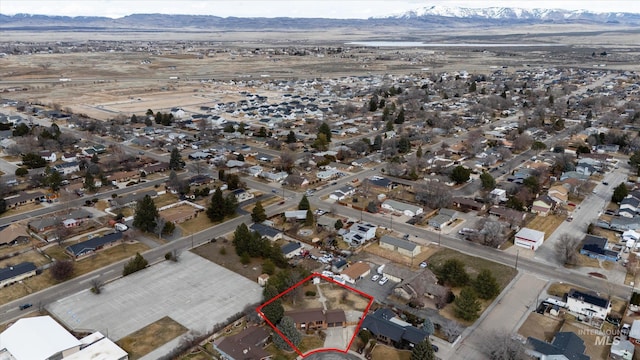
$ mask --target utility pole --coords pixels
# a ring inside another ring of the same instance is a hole
[[[515,268],[516,271],[518,268],[518,263],[519,253],[519,249],[517,249],[516,252]]]
[[[438,230],[439,230],[438,235],[439,233],[438,240],[438,245],[440,248],[441,242],[441,227],[439,227]]]
[[[195,235],[191,234],[191,249],[195,248],[194,247],[194,236]]]

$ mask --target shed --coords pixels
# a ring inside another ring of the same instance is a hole
[[[539,246],[541,246],[544,240],[545,233],[543,232],[528,228],[522,228],[515,236],[514,240],[514,244],[518,246],[536,251]]]
[[[404,255],[412,257],[418,255],[421,251],[421,247],[417,244],[410,241],[393,237],[385,235],[380,239],[380,247],[394,251]]]

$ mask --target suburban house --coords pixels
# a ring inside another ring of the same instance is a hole
[[[316,173],[316,177],[320,180],[326,180],[331,179],[335,177],[337,177],[338,172],[335,168],[331,168],[323,171],[320,171]]]
[[[526,213],[514,209],[508,208],[501,206],[492,206],[489,210],[489,214],[497,217],[501,220],[510,223],[514,223],[519,224],[525,219]]]
[[[639,233],[634,230],[628,230],[623,232],[622,236],[622,240],[625,241],[625,246],[628,248],[635,248],[639,245],[640,237],[640,233]]]
[[[141,169],[141,173],[145,176],[156,173],[161,172],[163,172],[169,169],[169,164],[165,162],[157,162],[159,163],[150,164],[145,166]]]
[[[531,212],[543,217],[549,215],[555,208],[556,202],[546,195],[543,195],[534,200],[531,208]]]
[[[568,190],[565,186],[561,185],[556,185],[551,187],[548,189],[547,194],[553,201],[560,204],[564,204],[567,203],[568,199]]]
[[[281,231],[275,228],[264,224],[258,223],[254,223],[249,227],[251,231],[257,232],[260,236],[269,240],[274,241],[281,239],[283,235]]]
[[[586,235],[582,243],[582,248],[580,249],[580,253],[596,259],[614,262],[618,261],[620,259],[620,255],[619,251],[615,251],[610,249],[607,238],[591,235]]]
[[[639,323],[636,327],[636,332],[634,333],[634,328],[632,324],[629,334],[629,340],[623,339],[619,337],[614,337],[611,346],[610,354],[609,356],[611,360],[632,360],[635,350],[635,346],[637,339],[640,335],[640,321],[634,319],[634,323],[638,322]],[[634,337],[636,338],[632,337],[632,333]]]
[[[34,203],[38,203],[46,199],[46,195],[42,192],[38,191],[37,192],[31,193],[22,192],[17,195],[9,197],[4,198],[7,209],[13,209],[23,205]]]
[[[110,247],[115,245],[121,241],[123,237],[122,232],[117,232],[109,234],[99,237],[97,237],[66,247],[66,251],[77,259],[78,258],[95,252],[104,248]]]
[[[270,359],[271,355],[264,350],[270,336],[269,331],[262,327],[251,326],[235,335],[219,338],[213,342],[213,346],[221,355],[223,360],[241,360],[250,359],[263,360]]]
[[[27,225],[30,230],[40,233],[54,228],[65,221],[71,219],[75,220],[74,223],[83,221],[91,217],[93,215],[88,210],[81,208],[72,211],[68,213],[57,216],[53,216],[40,218],[30,221]]]
[[[284,215],[287,220],[293,219],[298,220],[305,220],[307,215],[307,210],[292,210],[290,211],[286,211],[285,210]]]
[[[428,338],[429,334],[423,330],[415,327],[397,317],[395,313],[389,309],[381,308],[370,314],[366,315],[362,322],[361,328],[370,331],[379,342],[402,349],[409,349]]]
[[[275,173],[273,172],[267,172],[263,171],[259,176],[271,182],[282,182],[286,179],[287,179],[289,175],[288,173],[283,171]]]
[[[38,316],[19,319],[0,334],[0,355],[1,359],[22,360],[44,360],[51,359],[74,360],[96,359],[103,360],[128,360],[128,354],[116,344],[99,332],[95,332],[79,340],[49,316]]]
[[[633,343],[635,345],[640,345],[640,320],[634,320],[629,331],[628,337],[629,341]]]
[[[640,230],[640,217],[629,218],[622,216],[612,217],[608,228],[615,231]]]
[[[108,176],[108,180],[112,182],[112,184],[132,181],[133,180],[138,180],[140,177],[140,171],[138,170],[133,170],[131,171],[123,171],[117,172]]]
[[[321,308],[317,308],[315,309],[309,309],[290,311],[285,312],[284,316],[290,317],[293,321],[297,329],[302,330],[324,329],[338,327],[346,327],[346,316],[344,310],[340,309],[332,310],[325,310]]]
[[[257,177],[262,173],[263,169],[263,167],[258,165],[254,165],[254,166],[249,167],[244,171],[248,172],[246,173],[252,176]]]
[[[47,151],[49,150],[44,150],[39,153],[40,156],[47,161],[53,163],[57,161],[57,156],[55,152]]]
[[[620,203],[620,208],[619,206],[618,214],[627,218],[631,218],[635,217],[638,213],[640,209],[640,199],[637,198],[631,195],[626,196]]]
[[[434,228],[440,230],[446,226],[457,218],[457,213],[455,210],[447,209],[440,209],[437,215],[428,220],[428,224]]]
[[[391,190],[393,187],[393,183],[390,179],[383,177],[377,176],[373,176],[371,177],[366,179],[365,182],[369,184],[370,188],[376,190],[385,192]]]
[[[376,237],[377,226],[369,223],[365,223],[357,222],[350,227],[348,232],[342,235],[344,241],[353,246],[358,246]]]
[[[370,268],[369,264],[362,262],[359,262],[348,265],[348,267],[341,272],[340,275],[345,281],[351,284],[355,284],[357,280],[367,277],[370,273]]]
[[[401,254],[406,256],[413,257],[421,253],[421,246],[417,244],[410,241],[393,237],[385,235],[379,240],[379,246],[382,248],[397,252]]]
[[[236,198],[237,202],[240,203],[254,198],[254,194],[247,191],[243,189],[237,189],[232,191],[232,192]]]
[[[527,228],[521,228],[515,235],[514,244],[525,248],[533,250],[537,250],[539,246],[541,246],[544,240],[545,233],[540,231]]]
[[[590,317],[598,318],[604,320],[610,311],[611,309],[611,302],[607,299],[600,297],[596,294],[583,292],[573,289],[571,289],[567,294],[567,309],[571,312]]]
[[[25,243],[29,241],[31,237],[27,232],[26,227],[22,224],[16,223],[12,223],[5,226],[0,229],[0,245],[14,245],[20,243]]]
[[[80,171],[79,163],[75,161],[71,162],[64,162],[60,164],[54,166],[53,169],[62,175],[67,175]]]
[[[459,209],[463,211],[481,211],[485,209],[485,204],[479,202],[472,199],[461,197],[453,197],[452,200],[452,204]]]
[[[490,192],[490,196],[494,203],[498,203],[505,202],[508,200],[506,190],[497,188],[495,189],[494,189]]]
[[[346,185],[342,187],[333,192],[330,196],[331,199],[339,201],[343,200],[347,197],[353,195],[355,192],[355,188],[349,185]]]
[[[73,153],[63,153],[62,157],[61,155],[61,160],[64,162],[76,162],[77,160],[77,154]]]
[[[9,266],[0,269],[0,288],[4,287],[8,285],[16,282],[36,275],[37,268],[34,263],[30,262],[23,262],[13,266]],[[0,347],[2,344],[0,341]]]
[[[402,213],[404,215],[409,217],[413,217],[422,213],[423,213],[423,208],[419,206],[415,205],[409,204],[404,203],[390,199],[388,199],[382,203],[381,207],[390,211]]]
[[[591,358],[583,353],[586,348],[583,340],[574,333],[572,332],[558,332],[551,343],[530,337],[527,340],[531,348],[526,350],[527,354],[537,359],[550,359],[583,360],[588,360]]]
[[[116,209],[124,207],[135,204],[138,201],[143,199],[147,195],[154,199],[157,195],[157,191],[153,190],[144,191],[135,193],[127,194],[121,197],[117,197],[114,199],[110,199],[109,202],[112,208]]]
[[[290,259],[301,254],[303,250],[302,245],[298,242],[289,242],[281,247],[281,250],[285,258]]]

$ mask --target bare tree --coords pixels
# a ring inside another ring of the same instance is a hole
[[[450,342],[454,341],[461,333],[463,329],[461,325],[457,322],[452,320],[450,320],[445,323],[441,325],[441,329],[444,334]]]
[[[415,192],[416,200],[428,206],[428,207],[436,209],[450,206],[452,198],[450,189],[443,183],[431,181],[428,185],[424,184],[417,184],[415,187]]]
[[[559,238],[554,247],[559,260],[567,265],[576,265],[578,260],[578,248],[581,242],[579,238],[571,236],[567,234],[563,234]]]
[[[479,232],[477,233],[481,243],[487,246],[493,247],[497,247],[503,244],[505,240],[503,230],[503,226],[500,222],[491,220],[482,219],[480,223]]]
[[[100,294],[104,285],[104,282],[98,278],[95,278],[91,280],[90,285],[91,283],[91,289],[89,290],[95,294]]]
[[[533,140],[531,136],[526,134],[521,134],[515,138],[513,142],[513,144],[514,150],[518,151],[518,152],[526,150],[530,148],[533,142]]]
[[[527,348],[525,344],[510,333],[506,332],[495,332],[486,335],[486,341],[483,341],[484,347],[484,353],[492,360],[525,360],[530,358],[526,353]]]

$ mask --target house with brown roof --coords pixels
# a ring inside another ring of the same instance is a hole
[[[136,180],[140,178],[140,171],[136,170],[131,170],[133,171],[125,171],[117,172],[109,176],[108,178],[110,181],[114,181],[118,183],[121,182],[127,182],[135,179]]]
[[[268,331],[262,327],[251,326],[235,335],[219,338],[213,342],[214,348],[222,355],[222,359],[227,360],[244,360],[248,359],[263,360],[271,359],[271,355],[264,350],[270,335]]]
[[[485,204],[479,202],[472,199],[461,197],[453,197],[452,200],[452,204],[459,209],[463,211],[481,211],[485,209]]]
[[[46,199],[46,195],[42,192],[38,191],[33,193],[22,192],[15,196],[9,197],[4,198],[7,209],[11,209],[16,208],[19,206],[40,202]]]
[[[341,272],[340,276],[347,282],[354,284],[358,280],[364,278],[369,275],[371,269],[368,263],[360,262],[356,262],[358,263],[351,264],[345,269]]]
[[[161,172],[168,170],[169,166],[169,164],[165,162],[159,162],[157,163],[156,163],[144,166],[141,170],[141,172],[145,174],[145,176],[156,173]]]
[[[317,308],[313,309],[308,309],[291,311],[285,312],[285,316],[291,317],[297,329],[302,330],[326,329],[333,327],[342,327],[346,326],[346,316],[344,310],[339,309],[333,310],[325,310],[321,308]]]
[[[29,242],[30,237],[25,226],[21,224],[17,223],[13,223],[7,226],[6,226],[0,230],[0,245],[11,245],[25,242]]]
[[[550,187],[547,193],[548,196],[553,200],[558,203],[565,204],[568,200],[568,188],[562,185],[556,185],[551,187]]]
[[[554,209],[556,204],[548,195],[543,195],[534,201],[531,208],[531,212],[535,213],[541,216],[546,216],[550,214]]]

